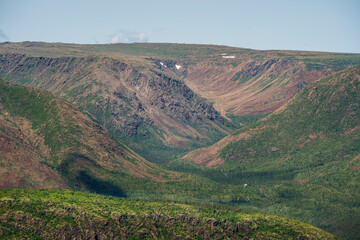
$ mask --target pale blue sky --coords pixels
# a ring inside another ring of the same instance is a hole
[[[215,44],[258,49],[276,49],[311,50],[341,52],[355,52],[360,53],[360,0],[224,0],[190,0],[130,0],[124,1],[59,0],[0,0],[0,41],[35,41],[81,43],[99,43],[143,41],[156,42]]]

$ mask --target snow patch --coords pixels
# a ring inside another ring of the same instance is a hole
[[[166,67],[168,66],[164,65],[161,61],[160,64],[165,67]]]
[[[177,65],[176,63],[175,67],[179,70],[181,67],[181,65]]]
[[[228,58],[231,59],[229,58],[233,59],[236,57],[234,56],[222,56],[222,58]]]

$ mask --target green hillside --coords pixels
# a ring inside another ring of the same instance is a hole
[[[320,78],[355,64],[360,64],[360,54],[352,54],[294,51],[264,51],[211,45],[152,43],[116,44],[93,44],[89,45],[35,42],[25,42],[17,43],[7,42],[0,44],[0,76],[13,83],[45,89],[58,95],[70,102],[109,132],[115,139],[124,143],[151,162],[166,163],[172,159],[197,148],[209,146],[239,127],[272,112],[287,102],[306,85]],[[231,56],[235,58],[225,58]]]
[[[304,61],[309,69],[334,68],[343,68],[360,63],[360,54],[336,53],[327,52],[293,51],[278,50],[266,51],[215,45],[189,44],[157,43],[140,43],[98,44],[80,44],[58,43],[34,42],[8,42],[0,44],[0,53],[17,53],[35,56],[52,57],[74,57],[97,56],[127,56],[144,57],[180,59],[190,62],[194,62],[215,57],[225,53],[229,55],[236,54],[242,54],[245,58],[260,59],[271,57],[274,58],[284,58],[285,60]]]
[[[0,79],[0,151],[1,187],[48,188],[63,188],[82,189],[106,194],[119,195],[126,195],[122,186],[119,182],[127,180],[131,186],[136,179],[140,182],[160,182],[179,179],[180,174],[167,171],[154,164],[150,163],[124,145],[114,140],[108,133],[73,106],[50,93],[42,90],[14,85]]]
[[[199,149],[185,156],[196,162],[217,163],[217,167],[202,170],[202,174],[216,181],[233,184],[247,184],[264,196],[258,203],[268,210],[279,213],[283,213],[298,217],[341,236],[353,239],[359,236],[360,210],[359,206],[360,188],[359,182],[360,178],[360,148],[360,66],[355,66],[314,83],[306,87],[291,101],[264,119],[245,127],[222,140],[208,149]]]
[[[65,188],[99,193],[107,195],[149,198],[159,198],[183,200],[201,200],[207,202],[229,202],[241,198],[249,205],[249,199],[257,194],[243,192],[241,186],[228,186],[200,177],[168,171],[148,162],[123,145],[112,139],[106,132],[71,105],[50,93],[42,90],[14,85],[1,79],[0,84],[0,156],[1,188],[29,188],[38,189]],[[44,191],[38,191],[4,190],[0,198],[1,218],[1,233],[4,238],[30,237],[35,239],[39,235],[45,238],[64,232],[71,234],[79,234],[79,228],[85,230],[81,234],[88,234],[81,224],[85,224],[92,231],[109,234],[115,231],[110,228],[98,228],[107,224],[101,216],[108,212],[107,203],[99,207],[99,203],[94,201],[94,195],[87,197],[79,193],[74,201],[70,198],[75,193],[61,192],[51,192],[54,196]],[[189,218],[175,218],[179,225],[171,234],[188,234],[189,229],[196,228],[195,234],[207,234],[217,236],[233,236],[244,237],[244,233],[239,230],[244,228],[245,234],[257,236],[277,235],[302,236],[305,229],[311,231],[304,236],[321,236],[324,232],[294,220],[297,231],[289,230],[289,220],[257,213],[246,218],[244,224],[238,225],[233,218],[237,208],[218,207],[215,212],[206,210],[209,206],[205,204],[199,211],[192,213],[192,220],[198,220],[195,225],[189,224]],[[120,236],[127,236],[139,231],[145,234],[152,234],[142,229],[143,224],[155,221],[151,218],[142,215],[138,217],[129,216],[128,227],[116,233]],[[179,211],[170,209],[165,216],[155,220],[169,228],[174,226],[165,223],[179,215]],[[77,208],[86,202],[92,202],[91,209],[97,207],[99,212],[90,215]],[[223,219],[233,219],[231,224],[225,222],[219,223],[209,222],[208,218]],[[166,208],[166,203],[160,202],[156,206]],[[69,211],[69,203],[78,210]],[[224,213],[216,213],[219,208],[225,208]],[[262,218],[273,223],[268,227]],[[151,203],[146,209],[155,209]],[[170,231],[166,230],[164,235],[169,237]],[[54,211],[54,206],[59,206],[59,210]],[[68,215],[64,214],[64,210],[68,210]],[[134,200],[126,200],[130,204]],[[25,224],[20,227],[19,222]],[[18,197],[24,200],[17,201]],[[186,212],[188,207],[184,204]],[[104,197],[99,197],[102,202]],[[38,230],[34,225],[39,226]]]
[[[359,150],[360,130],[359,66],[339,71],[360,62],[360,54],[348,54],[292,51],[262,51],[205,45],[163,44],[130,44],[88,45],[22,42],[0,44],[0,75],[13,83],[46,89],[64,98],[76,107],[45,91],[32,88],[25,88],[0,80],[0,188],[67,189],[86,191],[110,195],[148,199],[160,198],[179,201],[187,200],[230,204],[295,217],[347,239],[356,239],[360,234]],[[208,148],[202,148],[192,152],[183,159],[176,159],[188,151],[212,144],[235,128],[249,124]],[[179,172],[169,171],[149,162],[125,146],[123,142],[150,161],[167,164],[168,168]],[[269,116],[255,123],[250,123],[274,111]]]
[[[333,235],[303,222],[282,217],[239,208],[208,204],[196,203],[171,202],[160,200],[152,201],[107,197],[99,195],[67,191],[21,190],[0,190],[0,237],[8,239],[30,238],[35,239],[80,239],[84,238],[97,239],[229,239],[336,239]]]
[[[94,192],[109,195],[148,198],[156,198],[163,197],[168,199],[187,200],[204,200],[208,202],[228,202],[238,196],[244,197],[239,186],[228,188],[202,177],[174,172],[166,170],[155,164],[149,162],[121,143],[114,140],[108,133],[69,103],[44,90],[11,84],[4,80],[0,79],[0,188],[61,189],[70,189]]]
[[[117,140],[124,143],[150,161],[160,163],[166,162],[174,155],[182,155],[184,152],[209,145],[230,133],[229,127],[235,128],[234,124],[228,122],[204,99],[195,94],[181,81],[176,77],[159,69],[157,65],[147,60],[130,58],[120,59],[105,57],[89,57],[75,58],[71,57],[59,58],[31,57],[23,55],[0,55],[0,74],[7,80],[13,83],[39,88],[43,88],[56,94],[73,104],[111,134]]]

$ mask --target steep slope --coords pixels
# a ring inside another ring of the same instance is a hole
[[[320,239],[336,239],[333,235],[303,222],[282,217],[239,208],[208,204],[195,204],[160,201],[143,201],[101,196],[97,195],[66,191],[41,191],[1,190],[0,195],[0,238],[15,238],[74,239],[200,239]]]
[[[103,57],[95,57],[75,58],[71,57],[59,58],[31,57],[11,54],[0,56],[0,72],[9,80],[16,83],[43,88],[55,93],[75,104],[78,108],[87,113],[98,123],[103,126],[117,139],[123,141],[149,159],[156,162],[172,153],[176,153],[208,144],[228,133],[229,129],[225,125],[225,120],[207,102],[196,95],[184,84],[159,69],[154,63],[139,59],[118,59]]]
[[[318,224],[332,232],[342,234],[350,239],[359,236],[360,209],[358,204],[360,184],[359,162],[360,156],[360,65],[345,70],[318,81],[304,88],[295,98],[266,118],[237,131],[209,148],[196,150],[184,157],[191,160],[195,163],[209,166],[220,165],[215,169],[218,173],[216,177],[218,181],[252,184],[259,187],[265,198],[269,208],[276,212],[283,211]],[[285,209],[280,210],[281,206]]]
[[[174,157],[194,149],[212,144],[234,129],[265,116],[284,104],[306,85],[320,78],[355,64],[360,64],[360,54],[349,54],[291,51],[263,51],[211,45],[173,44],[159,44],[151,43],[88,45],[34,42],[0,43],[0,75],[9,81],[29,86],[41,87],[56,93],[74,104],[103,127],[118,140],[122,141],[152,162],[166,163]]]
[[[72,105],[48,92],[34,88],[14,85],[0,79],[0,188],[60,189],[64,188],[94,192],[110,195],[134,197],[150,197],[186,200],[231,201],[235,196],[239,197],[239,188],[234,187],[230,189],[221,184],[213,182],[201,177],[187,175],[165,170],[154,164],[147,161],[124,145],[116,141],[101,127],[92,121]]]
[[[0,188],[8,188],[55,189],[64,188],[88,191],[111,195],[135,197],[162,197],[172,199],[190,199],[212,201],[229,201],[239,194],[239,188],[228,189],[221,184],[215,183],[203,178],[167,171],[152,163],[148,162],[124,145],[111,138],[108,133],[69,103],[48,92],[34,88],[14,85],[0,79]]]
[[[229,115],[241,116],[245,115],[271,112],[288,101],[297,92],[305,85],[323,77],[352,65],[360,64],[360,54],[328,53],[322,52],[286,51],[266,51],[211,45],[141,43],[127,44],[86,45],[36,42],[23,42],[21,43],[5,43],[0,45],[0,53],[21,53],[36,56],[56,57],[63,56],[81,57],[90,56],[130,56],[138,58],[144,58],[155,61],[161,70],[179,77],[184,78],[185,84],[191,88],[194,92],[214,103],[214,108],[224,116]]]
[[[237,131],[213,145],[210,149],[217,149],[215,154],[209,160],[209,164],[214,160],[220,159],[222,163],[238,167],[243,164],[256,161],[256,159],[262,159],[267,158],[276,160],[280,155],[292,155],[305,151],[309,153],[309,149],[318,148],[318,144],[322,144],[327,141],[339,141],[346,142],[348,138],[353,144],[358,143],[357,140],[359,132],[360,119],[358,117],[360,112],[359,77],[360,66],[355,66],[314,83],[307,87],[289,103],[282,107],[266,118]],[[187,157],[196,156],[203,158],[196,153],[203,150],[199,149],[187,155]],[[288,166],[285,160],[281,165]]]
[[[0,173],[0,188],[12,187],[35,188],[68,188],[89,190],[106,194],[121,195],[125,194],[119,185],[112,182],[115,177],[119,180],[124,178],[139,179],[146,181],[165,181],[177,176],[176,174],[163,170],[159,167],[147,161],[124,145],[117,142],[98,125],[70,104],[46,91],[14,85],[0,79],[0,158],[1,162]]]
[[[215,109],[221,113],[225,117],[263,114],[272,112],[287,102],[302,88],[306,85],[312,82],[339,70],[333,68],[318,70],[307,70],[303,62],[265,56],[260,58],[250,58],[239,55],[236,59],[226,59],[216,62],[203,61],[188,68],[188,73],[185,82],[193,91],[212,102]]]

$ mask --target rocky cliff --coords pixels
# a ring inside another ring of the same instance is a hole
[[[102,57],[86,57],[82,58],[66,57],[60,58],[32,57],[24,55],[10,54],[0,55],[0,74],[12,82],[46,89],[55,93],[73,103],[97,122],[103,126],[116,138],[124,141],[136,149],[141,150],[151,160],[157,156],[149,154],[149,150],[138,145],[145,145],[149,148],[171,148],[186,149],[202,145],[230,132],[225,125],[225,119],[206,101],[197,95],[181,81],[160,70],[151,62],[145,60],[121,59]]]
[[[120,181],[127,178],[141,179],[153,181],[165,181],[171,179],[170,175],[177,176],[177,174],[166,171],[154,164],[150,163],[121,143],[114,140],[103,128],[92,121],[71,104],[43,90],[14,85],[0,79],[0,159],[1,163],[0,170],[0,188],[54,188],[67,188],[88,190],[108,194],[118,195],[124,194],[119,184],[112,182],[114,178]]]

